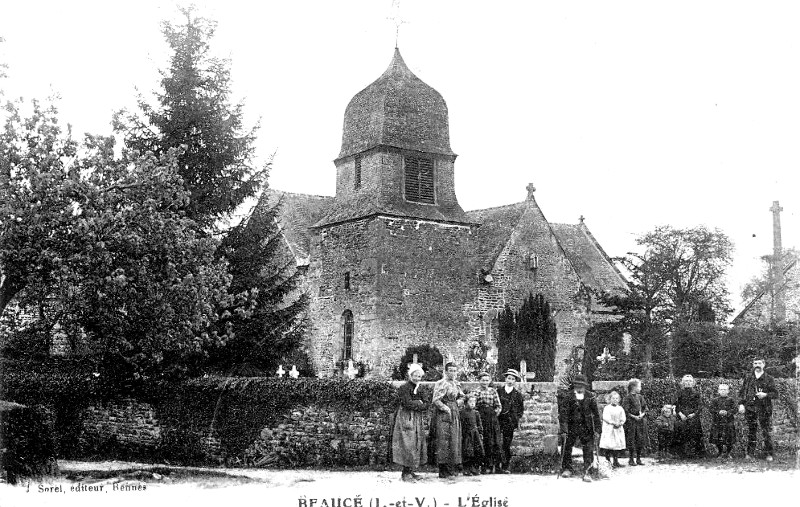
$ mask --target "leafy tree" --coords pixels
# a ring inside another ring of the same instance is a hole
[[[631,252],[617,260],[627,272],[630,283],[625,293],[600,294],[600,300],[621,318],[622,329],[630,333],[637,353],[640,353],[643,376],[647,379],[652,378],[654,368],[660,368],[665,360],[669,374],[674,374],[672,359],[672,337],[675,330],[688,324],[721,321],[730,311],[724,277],[731,260],[732,244],[725,234],[718,230],[710,230],[703,226],[686,229],[676,229],[663,225],[638,238],[637,243],[641,248],[641,252]],[[653,357],[660,351],[665,352],[661,358]],[[664,346],[657,350],[659,344]]]
[[[423,345],[408,347],[401,358],[399,363],[394,369],[392,378],[396,380],[405,380],[408,368],[408,364],[412,362],[415,354],[417,355],[417,361],[421,363],[425,372],[423,380],[428,381],[436,381],[443,377],[441,370],[445,359],[437,347],[426,344]]]
[[[708,322],[695,322],[678,326],[673,333],[673,361],[675,373],[679,375],[689,374],[702,377],[719,376],[720,370],[720,329],[716,324]]]
[[[257,169],[252,165],[253,143],[257,126],[247,132],[243,127],[242,103],[230,104],[230,62],[210,55],[209,41],[214,37],[216,22],[195,15],[193,8],[183,8],[181,12],[186,21],[178,25],[164,21],[162,30],[172,52],[169,68],[162,72],[161,89],[157,94],[157,105],[151,106],[143,97],[139,98],[140,115],[122,111],[115,116],[115,129],[124,134],[126,148],[143,153],[150,151],[159,156],[174,148],[184,147],[178,156],[177,168],[190,194],[186,208],[187,216],[206,227],[229,215],[246,199],[255,195],[266,177],[266,169]]]
[[[633,357],[638,357],[643,377],[647,380],[652,379],[656,359],[654,355],[656,345],[665,337],[668,330],[664,317],[663,310],[667,305],[668,270],[664,263],[664,259],[650,250],[641,254],[633,252],[624,257],[616,259],[628,273],[629,283],[626,292],[605,293],[600,295],[600,301],[620,317],[619,321],[610,326],[613,333],[629,332],[631,336]],[[587,360],[592,360],[594,356],[588,356]]]
[[[49,300],[50,321],[85,331],[86,348],[102,357],[102,364],[123,364],[143,375],[175,371],[183,372],[204,355],[209,346],[224,343],[230,330],[218,331],[216,326],[222,313],[235,302],[227,291],[230,280],[225,262],[215,258],[216,240],[198,233],[196,224],[183,213],[188,196],[177,173],[174,150],[159,158],[151,154],[125,160],[115,160],[113,138],[89,136],[79,145],[63,132],[54,107],[42,107],[34,101],[32,114],[24,119],[13,104],[8,107],[9,115],[0,141],[3,152],[0,211],[0,256],[2,308],[13,298],[22,306]]]
[[[710,230],[703,226],[684,229],[675,229],[669,226],[661,226],[639,238],[636,243],[643,247],[665,281],[663,299],[663,304],[659,311],[664,319],[674,325],[700,321],[701,309],[706,317],[709,310],[713,311],[717,319],[723,319],[730,313],[729,296],[725,282],[726,269],[730,266],[733,246],[729,238],[718,229]]]
[[[248,293],[253,302],[245,311],[232,315],[223,323],[232,327],[234,337],[214,353],[214,365],[229,373],[247,367],[268,371],[286,362],[286,357],[301,345],[306,323],[305,314],[308,303],[308,296],[298,290],[302,274],[296,268],[294,256],[285,250],[283,238],[277,224],[277,216],[281,203],[271,204],[265,199],[253,211],[249,219],[232,229],[223,241],[221,251],[229,261],[232,278],[230,289],[231,294]]]
[[[721,338],[720,365],[721,375],[727,377],[738,377],[752,371],[752,360],[755,355],[762,356],[766,361],[768,372],[776,376],[793,377],[795,368],[793,362],[798,353],[798,339],[800,335],[800,327],[795,324],[791,323],[784,326],[773,328],[761,326],[736,325],[727,330]]]
[[[0,137],[0,232],[0,314],[4,311],[11,301],[25,288],[31,286],[46,286],[72,255],[79,253],[83,246],[84,240],[73,231],[75,205],[81,193],[81,183],[78,174],[67,165],[76,156],[78,145],[58,122],[56,108],[52,104],[44,106],[35,100],[31,105],[32,111],[28,117],[23,117],[20,111],[22,102],[8,102],[5,107],[6,118]]]
[[[785,274],[780,278],[776,277],[773,266],[774,260],[772,256],[763,257],[764,266],[760,275],[753,278],[742,290],[741,297],[746,306],[734,322],[745,326],[774,328],[780,325],[775,315],[775,305],[778,298],[782,298],[785,305],[787,322],[797,322],[800,318],[800,253],[793,248],[784,253],[781,264]]]

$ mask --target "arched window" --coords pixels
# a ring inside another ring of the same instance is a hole
[[[350,310],[346,310],[343,314],[343,360],[352,359],[352,346],[354,331],[354,323],[353,314]]]

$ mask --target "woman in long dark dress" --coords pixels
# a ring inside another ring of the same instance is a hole
[[[495,471],[495,467],[500,468],[502,464],[503,454],[502,446],[503,442],[502,434],[498,417],[502,407],[498,392],[490,386],[492,376],[487,372],[482,372],[479,376],[480,386],[474,391],[476,398],[476,407],[482,421],[482,438],[484,449],[484,456],[481,466],[481,473],[491,473]]]
[[[634,466],[639,465],[643,465],[641,458],[642,453],[649,445],[649,441],[646,414],[648,408],[646,400],[641,394],[641,380],[633,378],[628,383],[628,393],[622,403],[626,418],[624,426],[625,434],[625,440],[629,454],[629,465]]]
[[[424,415],[429,406],[419,389],[419,384],[424,374],[423,368],[417,364],[411,364],[408,370],[409,381],[398,389],[400,404],[396,414],[392,440],[392,451],[393,461],[403,467],[401,477],[402,481],[414,481],[421,478],[413,472],[427,461],[427,455],[426,436],[424,432]]]
[[[454,476],[455,468],[462,463],[462,434],[458,401],[463,400],[464,394],[459,382],[455,380],[457,369],[455,363],[447,363],[445,367],[445,377],[434,384],[433,404],[436,408],[434,420],[431,424],[436,424],[436,462],[439,467],[439,478],[447,478]]]

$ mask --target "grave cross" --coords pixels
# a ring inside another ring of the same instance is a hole
[[[282,365],[279,365],[278,369],[276,370],[276,374],[277,374],[279,378],[281,378],[285,375],[286,371],[283,369]]]

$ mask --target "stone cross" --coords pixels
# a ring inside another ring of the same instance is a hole
[[[392,0],[391,7],[392,13],[387,19],[391,21],[395,26],[395,47],[398,48],[399,34],[400,26],[407,23],[407,22],[403,20],[400,11],[400,0]]]
[[[354,366],[352,359],[348,359],[348,367],[346,371],[346,374],[351,380],[355,378],[358,372],[358,371]]]
[[[527,193],[527,200],[533,200],[534,198],[534,193],[536,190],[535,185],[534,187],[533,183],[529,183],[526,187]]]
[[[604,347],[603,353],[601,355],[597,356],[597,360],[601,362],[602,364],[606,364],[608,362],[613,361],[617,358],[609,353],[608,347]]]
[[[276,373],[280,379],[281,378],[285,375],[286,372],[280,364],[276,372]]]
[[[300,373],[297,369],[296,366],[297,365],[293,365],[291,371],[290,369],[289,375],[291,378],[296,379],[299,377]]]
[[[582,225],[584,222],[585,218],[582,214],[579,218],[579,221]]]

